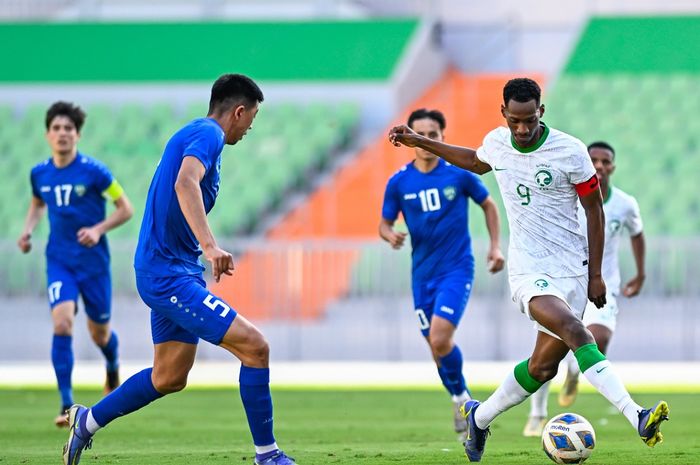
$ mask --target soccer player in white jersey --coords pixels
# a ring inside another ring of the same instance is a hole
[[[592,334],[601,353],[606,354],[609,342],[615,329],[618,310],[617,297],[620,292],[626,297],[633,297],[639,294],[645,280],[645,244],[639,207],[634,197],[611,185],[610,178],[615,169],[615,152],[612,146],[605,142],[594,142],[588,146],[588,151],[596,171],[604,198],[603,205],[605,216],[605,243],[602,268],[604,280],[607,288],[606,305],[601,309],[597,309],[589,303],[584,313],[583,322]],[[549,383],[545,383],[531,398],[531,411],[523,433],[525,436],[540,437],[547,417],[547,400]],[[636,275],[621,289],[621,279],[618,259],[620,240],[624,230],[628,230],[637,271]],[[559,404],[563,407],[568,407],[574,402],[577,392],[579,369],[574,357],[567,357],[567,375],[564,386],[559,395]],[[583,228],[586,223],[585,216],[579,209],[579,221]]]
[[[572,136],[548,127],[541,121],[545,108],[540,102],[541,92],[537,83],[527,77],[509,80],[504,89],[501,110],[508,127],[499,127],[489,133],[478,150],[448,144],[421,136],[405,125],[390,129],[389,140],[396,146],[419,147],[440,156],[452,164],[479,174],[493,170],[505,205],[510,228],[508,263],[510,285],[513,299],[524,313],[535,321],[539,331],[534,349],[530,358],[518,364],[491,396],[482,403],[473,399],[461,407],[468,423],[465,451],[469,461],[481,461],[491,422],[501,413],[522,402],[556,375],[559,363],[569,350],[573,351],[581,371],[591,384],[622,412],[647,445],[653,446],[663,439],[658,427],[668,416],[668,406],[665,400],[646,410],[633,401],[611,364],[599,350],[593,337],[581,320],[588,299],[601,309],[606,303],[606,288],[601,272],[604,238],[604,215],[598,179],[585,145]],[[587,219],[588,246],[577,221],[577,202],[583,206]]]

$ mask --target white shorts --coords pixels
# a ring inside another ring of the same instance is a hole
[[[534,297],[544,295],[551,295],[557,297],[566,303],[571,311],[577,318],[582,319],[588,302],[588,277],[585,275],[573,277],[553,277],[543,274],[510,275],[509,279],[513,301],[519,305],[521,311],[534,321],[529,309],[529,302]],[[537,330],[558,338],[559,337],[535,321],[535,326]]]
[[[606,305],[600,309],[596,308],[594,304],[589,301],[586,308],[583,319],[583,323],[587,327],[593,324],[601,325],[608,328],[611,332],[615,332],[617,315],[619,310],[617,304],[615,294],[608,293],[606,296]]]

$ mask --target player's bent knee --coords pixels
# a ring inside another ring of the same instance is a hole
[[[558,360],[555,364],[551,361],[538,361],[531,358],[528,367],[528,371],[532,377],[538,381],[543,383],[552,379],[557,375],[559,362]]]
[[[181,391],[186,387],[187,383],[187,375],[183,376],[158,376],[153,379],[154,388],[161,394],[169,394]]]
[[[438,357],[443,357],[447,355],[451,352],[453,344],[451,338],[443,337],[431,337],[430,342],[430,346],[434,355]]]
[[[54,321],[54,334],[61,336],[68,336],[72,335],[73,324],[70,319],[61,319]]]

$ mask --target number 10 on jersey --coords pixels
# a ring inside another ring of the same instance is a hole
[[[441,207],[440,198],[438,189],[434,188],[425,190],[421,190],[418,194],[421,202],[422,209],[424,212],[433,211],[438,211]]]

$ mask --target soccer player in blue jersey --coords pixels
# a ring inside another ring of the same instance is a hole
[[[273,432],[273,408],[269,385],[269,347],[261,332],[228,304],[208,291],[199,259],[201,254],[211,263],[213,277],[218,282],[222,274],[231,275],[234,268],[232,255],[219,247],[205,217],[214,205],[219,190],[221,153],[225,144],[234,145],[242,139],[251,126],[264,95],[254,81],[244,75],[228,74],[220,77],[212,86],[208,117],[193,120],[173,135],[167,144],[150,186],[134,262],[137,288],[141,297],[151,310],[151,327],[155,353],[153,367],[145,369],[128,379],[116,390],[89,409],[76,404],[69,410],[70,434],[63,455],[64,465],[77,465],[83,450],[91,445],[93,434],[113,420],[143,407],[165,395],[182,390],[194,361],[199,338],[226,349],[241,361],[240,392],[256,451],[255,465],[295,465],[294,461],[277,448]]]
[[[470,198],[483,209],[490,240],[487,262],[491,272],[500,271],[505,265],[499,242],[499,217],[496,205],[478,176],[449,164],[430,152],[416,147],[414,160],[404,166],[392,176],[387,184],[379,229],[379,235],[395,249],[402,247],[407,233],[394,230],[394,224],[400,212],[404,216],[412,243],[412,284],[415,310],[421,331],[430,346],[441,380],[453,401],[455,430],[462,441],[468,425],[458,408],[471,398],[462,372],[463,358],[460,349],[454,342],[454,334],[466,307],[472,287],[474,272],[474,262],[468,225],[468,207]],[[410,114],[407,125],[419,134],[442,142],[446,125],[444,114],[436,110],[419,109]]]
[[[60,427],[68,427],[67,411],[73,403],[71,377],[74,361],[72,346],[72,336],[78,297],[82,296],[88,320],[88,328],[93,340],[105,356],[107,372],[105,386],[105,394],[119,386],[118,337],[110,327],[111,296],[110,258],[106,233],[127,221],[133,215],[132,207],[122,188],[104,164],[78,151],[77,146],[86,115],[80,107],[66,102],[56,102],[48,110],[46,116],[46,138],[51,150],[51,157],[35,166],[31,171],[32,197],[29,206],[24,229],[17,244],[23,253],[28,253],[32,248],[31,238],[33,230],[48,208],[50,234],[46,249],[48,294],[53,324],[53,336],[51,356],[61,397],[61,409],[54,423]],[[111,200],[117,208],[106,218],[106,199]]]

